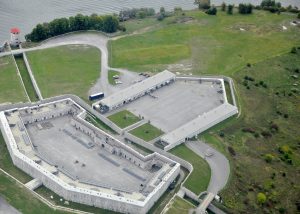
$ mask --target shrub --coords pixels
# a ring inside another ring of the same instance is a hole
[[[295,48],[294,46],[291,50],[292,55],[293,54],[296,54],[297,52],[296,46]]]
[[[234,149],[230,146],[228,146],[228,150],[231,155],[234,156],[236,155],[236,153]]]
[[[278,149],[278,151],[282,154],[292,154],[292,149],[287,145],[282,145],[284,146],[280,146]]]
[[[300,19],[300,11],[297,16],[298,19]]]
[[[232,15],[233,13],[233,11],[234,5],[229,4],[227,8],[227,14]]]
[[[224,136],[225,138],[225,136],[224,132],[220,132],[219,135],[219,136],[223,138]]]
[[[252,13],[253,5],[249,4],[241,4],[243,3],[239,4],[239,8],[238,6],[239,12],[241,14],[250,14]]]
[[[205,10],[210,8],[210,0],[195,0],[194,3],[197,4],[199,9],[205,9]]]
[[[277,124],[273,123],[271,123],[270,128],[272,132],[278,132],[279,130],[279,126]]]
[[[213,7],[209,8],[206,12],[206,14],[211,15],[216,15],[217,13],[217,8],[216,7]]]
[[[284,118],[288,119],[287,118],[289,117],[288,114],[284,114]]]
[[[221,6],[221,10],[224,11],[226,11],[226,3],[224,1]],[[298,15],[299,17],[299,14]]]
[[[254,129],[249,127],[246,127],[241,130],[244,132],[255,133],[255,130]]]
[[[264,156],[264,160],[268,163],[270,163],[274,160],[274,156],[271,154],[265,154]]]
[[[268,138],[272,137],[272,134],[268,131],[262,131],[261,134],[264,138]]]
[[[266,195],[265,194],[260,192],[260,193],[257,194],[257,203],[261,205],[265,204],[265,203],[267,199]]]

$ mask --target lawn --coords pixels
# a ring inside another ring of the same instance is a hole
[[[21,84],[19,76],[17,74],[17,70],[13,60],[12,56],[6,56],[0,58],[0,85],[1,89],[0,96],[0,103],[9,102],[14,102],[27,101],[26,95],[24,90]]]
[[[120,72],[112,70],[109,70],[108,73],[108,80],[111,85],[116,85],[116,83],[114,77],[116,75],[120,76]]]
[[[171,64],[183,64],[187,66],[191,66],[191,70],[186,72],[197,74],[218,74],[231,75],[242,68],[248,63],[252,64],[282,53],[287,51],[293,46],[300,45],[300,32],[299,28],[289,25],[290,21],[294,19],[296,15],[286,14],[277,15],[264,11],[256,11],[251,15],[240,15],[236,13],[232,16],[220,11],[217,16],[211,16],[199,11],[192,11],[186,12],[186,18],[180,16],[167,18],[160,24],[156,24],[155,28],[138,35],[133,35],[110,42],[110,48],[111,54],[110,63],[112,67],[117,67],[126,68],[136,71],[147,71],[162,70],[166,68]],[[282,31],[282,25],[287,26],[288,30]],[[188,17],[192,17],[193,20],[183,22]],[[246,31],[240,31],[241,28]]]
[[[66,212],[65,212],[54,210],[50,208],[46,205],[33,196],[31,192],[27,189],[25,187],[21,186],[9,177],[7,177],[4,173],[0,172],[0,194],[5,198],[7,202],[24,214],[40,214],[42,210],[42,214],[57,214],[68,213]]]
[[[89,114],[87,114],[87,116],[85,118],[86,121],[92,124],[98,128],[106,132],[108,132],[112,134],[116,134],[116,132],[104,123],[98,118],[93,115]]]
[[[69,201],[69,205],[65,205],[64,202],[64,200],[62,201],[59,200],[63,198],[61,197],[52,191],[43,186],[42,186],[35,190],[35,192],[36,192],[44,197],[48,200],[55,204],[55,205],[62,206],[70,208],[87,212],[91,213],[100,214],[116,214],[116,212],[111,211],[95,207],[82,204]],[[53,199],[51,199],[51,196],[53,196]]]
[[[36,93],[31,80],[24,61],[23,58],[23,56],[16,56],[15,59],[17,64],[23,81],[28,95],[30,99],[32,102],[37,101],[38,101],[38,97]]]
[[[163,131],[155,127],[149,123],[147,123],[140,126],[130,131],[131,134],[141,139],[142,139],[147,142],[152,140],[160,136],[165,133]]]
[[[236,85],[240,103],[242,107],[242,114],[239,119],[229,120],[221,125],[212,129],[203,136],[206,141],[210,143],[223,152],[230,158],[231,168],[231,178],[225,189],[221,193],[225,205],[233,213],[274,213],[279,212],[279,208],[283,213],[298,213],[296,204],[299,203],[300,193],[299,171],[300,169],[300,146],[299,139],[300,103],[299,86],[297,85],[300,67],[300,49],[298,49],[298,54],[286,54],[266,60],[250,67],[246,67],[240,71],[236,73]],[[267,202],[263,206],[256,204],[256,196],[259,192],[263,192],[267,197]],[[289,152],[279,152],[281,146],[288,148]],[[224,134],[224,137],[219,137],[220,132]],[[211,135],[214,137],[207,137]]]
[[[184,186],[193,192],[198,195],[199,194],[204,191],[206,191],[210,180],[211,175],[211,171],[209,166],[206,161],[199,156],[183,144],[180,144],[182,145],[176,147],[170,151],[172,154],[177,156],[187,161],[192,164],[194,169],[186,181],[185,180]]]
[[[100,75],[100,61],[101,53],[97,48],[85,45],[69,45],[30,52],[27,53],[28,59],[37,82],[40,88],[43,97],[49,97],[62,94],[75,94],[87,101],[88,99],[88,91],[98,79]]]
[[[167,209],[166,214],[188,214],[190,209],[195,208],[195,206],[189,202],[177,196],[175,198],[174,197],[170,203],[168,210]]]
[[[127,110],[123,110],[123,111],[118,112],[112,115],[108,116],[109,121],[110,120],[122,129],[127,127],[140,121],[140,118],[135,115]]]
[[[12,160],[8,151],[7,148],[6,144],[0,131],[0,168],[1,168],[11,175],[13,176],[23,183],[25,183],[31,180],[32,180],[32,178],[21,170],[15,166],[13,165]],[[0,188],[1,186],[1,181],[0,183]]]

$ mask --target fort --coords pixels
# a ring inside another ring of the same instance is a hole
[[[117,139],[101,130],[84,120],[87,112],[70,98],[68,98],[45,103],[12,109],[0,112],[0,126],[10,154],[15,165],[36,179],[42,184],[67,200],[125,213],[146,213],[166,190],[170,184],[179,174],[180,164],[157,153],[153,153],[145,156],[132,149]]]

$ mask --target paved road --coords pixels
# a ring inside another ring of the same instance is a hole
[[[36,47],[24,49],[13,50],[12,53],[15,54],[31,51],[44,49],[54,47],[66,45],[76,44],[85,45],[89,45],[93,46],[97,48],[101,51],[101,69],[98,71],[101,72],[101,76],[90,90],[89,93],[90,94],[97,92],[102,91],[106,94],[111,94],[117,91],[130,85],[134,80],[138,78],[138,74],[134,72],[129,71],[125,69],[116,69],[108,67],[108,52],[107,45],[109,38],[99,33],[91,32],[86,32],[82,33],[68,34],[52,38],[41,43],[41,45]],[[123,85],[114,86],[110,85],[108,81],[108,75],[109,69],[116,70],[123,74],[122,79]],[[0,53],[0,57],[12,54],[9,52],[3,52],[5,53]]]
[[[203,158],[205,158],[209,165],[211,169],[211,178],[207,191],[216,194],[225,186],[228,180],[230,172],[230,167],[229,162],[225,156],[205,143],[198,141],[189,141],[191,142],[186,142],[187,147],[194,151],[196,153]],[[205,153],[206,153],[208,149],[214,154],[213,156],[209,157],[205,157]]]
[[[21,213],[9,204],[7,202],[4,198],[0,197],[0,214],[19,214]]]

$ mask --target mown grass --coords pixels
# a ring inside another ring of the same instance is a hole
[[[18,179],[19,181],[23,183],[27,183],[28,181],[32,180],[32,178],[21,170],[15,166],[13,165],[12,160],[8,151],[7,146],[1,133],[0,131],[0,168],[1,168],[11,175]],[[1,187],[1,182],[0,185]]]
[[[210,180],[211,172],[210,168],[206,161],[199,156],[183,144],[180,144],[182,145],[176,147],[170,151],[173,154],[187,161],[192,164],[194,169],[186,181],[185,180],[184,186],[193,192],[198,195],[199,194],[204,191],[206,191]]]
[[[15,56],[15,59],[19,69],[22,79],[26,89],[27,93],[29,97],[32,102],[38,101],[38,97],[33,86],[32,82],[30,78],[30,76],[28,72],[22,55],[20,56]]]
[[[289,53],[259,63],[251,67],[247,67],[236,73],[236,85],[241,106],[242,114],[239,119],[230,120],[222,125],[212,129],[203,136],[205,140],[223,152],[230,158],[231,168],[231,178],[225,189],[221,193],[225,205],[233,213],[254,213],[279,212],[279,209],[285,211],[285,213],[298,213],[296,205],[299,201],[300,184],[298,179],[300,166],[300,146],[299,141],[300,101],[299,88],[297,84],[299,80],[292,75],[299,75],[297,69],[300,69],[300,48],[297,55]],[[267,201],[265,205],[258,205],[256,201],[256,195],[260,192],[266,193]],[[288,156],[279,152],[279,146],[287,145],[291,149],[291,153]],[[268,163],[265,159],[265,154],[270,154],[273,158]],[[245,81],[246,76],[255,79],[252,81]],[[220,133],[224,133],[224,137],[219,137]],[[287,159],[291,159],[291,164]]]
[[[116,212],[111,211],[95,207],[82,204],[69,201],[69,205],[67,205],[65,204],[65,200],[61,201],[59,200],[63,198],[44,186],[42,186],[35,190],[35,192],[36,192],[44,197],[48,200],[55,204],[55,205],[62,206],[66,207],[83,211],[98,214],[116,214]],[[51,199],[51,196],[53,196],[53,199]]]
[[[299,38],[300,34],[299,28],[293,27],[289,24],[291,20],[295,19],[295,15],[287,14],[278,15],[263,11],[256,11],[251,15],[241,15],[237,13],[231,16],[223,12],[219,11],[217,16],[211,16],[199,11],[188,11],[185,15],[194,19],[187,22],[181,23],[182,17],[178,16],[168,18],[160,24],[156,24],[155,29],[144,33],[123,38],[110,42],[110,48],[111,54],[110,63],[112,67],[119,67],[126,68],[137,71],[148,71],[161,70],[166,68],[168,64],[180,63],[192,65],[192,70],[187,72],[196,74],[217,74],[232,75],[248,63],[252,64],[282,53],[288,51],[292,46],[300,44]],[[288,26],[288,30],[282,31],[282,25]],[[240,28],[246,29],[242,32]]]
[[[196,207],[195,206],[183,199],[178,196],[177,196],[170,202],[170,206],[166,212],[166,214],[178,214],[189,213],[190,208],[191,209]]]
[[[104,123],[98,118],[93,115],[89,114],[87,114],[86,118],[84,119],[88,122],[92,124],[100,129],[110,133],[112,134],[116,134],[116,132]]]
[[[121,128],[125,128],[140,121],[140,118],[135,115],[127,110],[123,110],[123,111],[118,112],[112,115],[108,116],[108,119],[112,121],[114,123],[119,127]]]
[[[37,82],[40,88],[43,97],[49,97],[68,93],[77,95],[87,101],[88,99],[88,91],[97,80],[100,74],[100,52],[97,48],[85,45],[69,45],[30,52],[27,53],[28,59]]]
[[[27,100],[25,92],[21,84],[19,76],[18,77],[16,68],[17,69],[14,63],[12,56],[6,56],[0,58],[0,85],[1,89],[0,94],[0,103],[9,102],[16,102],[25,101]]]
[[[5,173],[0,172],[0,192],[1,196],[5,198],[8,203],[24,214],[41,214],[39,213],[48,214],[58,214],[67,213],[69,212],[65,212],[54,210],[50,208],[46,205],[33,196],[31,192],[27,189],[25,187],[21,186],[9,177],[4,174]]]
[[[155,127],[149,123],[146,123],[130,131],[131,134],[141,139],[142,139],[147,142],[152,140],[160,136],[164,133],[163,131]]]
[[[114,85],[116,85],[116,82],[114,77],[115,75],[119,75],[120,77],[120,72],[112,70],[109,70],[108,73],[108,78],[109,84]]]

